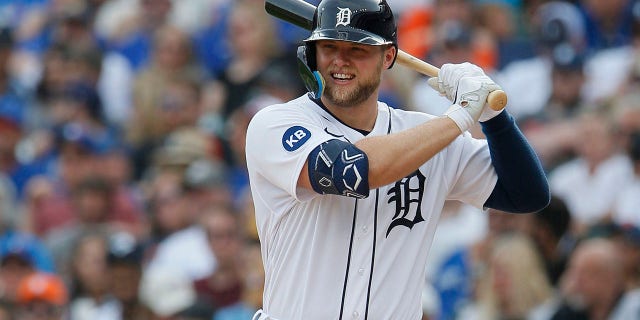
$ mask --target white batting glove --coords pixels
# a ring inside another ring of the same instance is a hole
[[[480,76],[464,77],[459,79],[454,103],[444,114],[455,122],[462,132],[466,131],[478,121],[486,109],[490,109],[487,105],[487,98],[490,92],[501,88],[486,75]],[[487,118],[487,120],[493,117],[499,113],[488,112],[483,119]]]
[[[481,68],[471,63],[466,62],[459,64],[444,64],[440,69],[437,77],[428,78],[428,84],[442,95],[447,97],[451,101],[453,102],[455,98],[460,79],[464,77],[485,76],[485,74]]]

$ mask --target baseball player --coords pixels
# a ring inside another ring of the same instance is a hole
[[[488,93],[500,88],[476,66],[468,63],[442,66],[438,77],[430,79],[430,85],[454,102],[444,116],[436,116],[395,109],[377,100],[382,71],[393,66],[397,52],[396,27],[393,14],[386,0],[322,0],[316,9],[313,31],[298,51],[299,65],[309,93],[286,103],[269,106],[256,114],[249,125],[246,144],[247,161],[266,276],[262,308],[253,319],[386,319],[421,320],[421,294],[424,284],[427,255],[443,205],[449,199],[481,207],[489,207],[511,212],[534,212],[546,206],[549,200],[548,184],[538,160],[507,111],[495,112],[485,106]],[[473,139],[466,131],[477,122],[481,122],[487,140]]]

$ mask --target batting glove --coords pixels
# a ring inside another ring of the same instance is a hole
[[[466,62],[459,64],[444,64],[440,69],[437,77],[428,78],[428,84],[442,95],[447,97],[450,101],[454,102],[460,79],[464,77],[482,76],[486,75],[481,68],[471,63]]]
[[[487,76],[483,75],[479,76],[463,77],[459,79],[455,97],[454,104],[449,107],[445,114],[455,122],[462,132],[466,131],[471,127],[483,116],[482,120],[485,121],[497,115],[500,112],[491,112],[483,113],[487,110],[491,110],[487,104],[487,98],[490,92],[501,88]]]

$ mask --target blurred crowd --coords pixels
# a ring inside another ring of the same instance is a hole
[[[309,32],[266,15],[263,0],[0,0],[0,320],[47,319],[98,320],[204,319],[215,320],[249,319],[260,306],[264,275],[244,160],[245,131],[250,119],[260,108],[302,95],[305,91],[296,70],[295,49]],[[640,0],[388,0],[397,17],[401,49],[435,65],[470,61],[485,69],[509,95],[508,108],[540,157],[549,178],[553,198],[550,207],[536,214],[514,215],[492,210],[484,211],[448,202],[435,237],[423,297],[425,319],[540,319],[640,320]],[[427,86],[425,77],[397,64],[385,75],[380,99],[396,107],[442,115],[450,103]]]

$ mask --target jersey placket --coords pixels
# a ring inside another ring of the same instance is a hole
[[[351,256],[351,264],[349,271],[347,282],[345,298],[345,306],[342,319],[366,319],[368,298],[369,297],[373,267],[372,265],[375,253],[375,226],[374,222],[375,214],[375,205],[377,197],[377,193],[372,190],[372,194],[366,199],[362,200],[358,200],[358,209],[355,223],[353,244]]]

